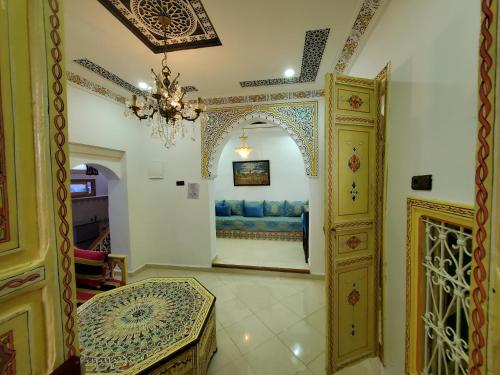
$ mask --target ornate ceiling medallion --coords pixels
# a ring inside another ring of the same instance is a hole
[[[164,44],[164,35],[161,22],[158,16],[162,10],[162,2],[157,0],[97,0],[104,6],[148,47],[155,53],[215,46],[220,46],[221,42],[200,0],[167,0],[163,2],[163,8],[171,19],[171,23],[168,27],[166,44]]]

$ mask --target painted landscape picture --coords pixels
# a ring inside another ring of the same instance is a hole
[[[233,161],[233,174],[234,186],[270,186],[270,173],[269,160],[260,160],[258,161]]]

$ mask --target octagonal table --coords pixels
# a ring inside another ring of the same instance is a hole
[[[192,278],[150,278],[116,289],[98,294],[78,308],[78,319],[80,336],[81,358],[86,374],[148,374],[205,375],[211,358],[216,349],[215,306],[215,297],[196,280]]]

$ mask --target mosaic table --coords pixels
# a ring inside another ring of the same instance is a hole
[[[193,278],[151,278],[97,295],[78,308],[78,319],[80,335],[81,358],[86,374],[136,374],[205,375],[211,358],[216,349],[215,308],[215,297]]]

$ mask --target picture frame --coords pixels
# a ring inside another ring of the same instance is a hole
[[[270,164],[269,160],[255,160],[253,161],[233,161],[233,180],[234,186],[270,186]]]

